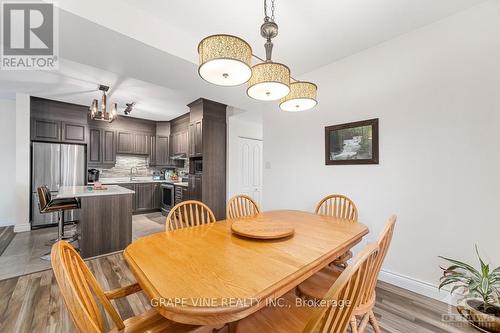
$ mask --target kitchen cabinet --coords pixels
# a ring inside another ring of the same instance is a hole
[[[31,139],[34,140],[47,141],[51,141],[60,142],[61,138],[61,122],[56,120],[36,119],[32,119],[31,130]]]
[[[64,142],[75,143],[86,143],[86,135],[87,129],[85,125],[83,124],[79,124],[66,122],[62,122],[62,141]]]
[[[116,132],[112,130],[106,129],[102,129],[102,144],[101,148],[102,154],[102,165],[114,165],[116,162]]]
[[[78,143],[85,144],[87,137],[87,126],[84,124],[54,120],[46,119],[40,119],[34,118],[31,122],[31,140],[57,142]]]
[[[156,139],[156,144],[155,148],[156,154],[156,165],[159,166],[169,165],[170,164],[169,157],[169,137],[167,136],[157,136]]]
[[[137,195],[136,188],[135,184],[125,184],[119,183],[121,184],[116,184],[118,185],[136,192],[132,196],[132,210],[135,214],[136,210],[136,199]]]
[[[180,203],[183,201],[189,200],[189,198],[188,187],[186,186],[175,185],[174,188],[174,199],[176,206],[179,202]]]
[[[130,154],[149,155],[150,151],[151,139],[151,135],[144,133],[137,133],[131,132],[119,131],[117,141],[117,153],[122,154]]]
[[[158,182],[154,183],[153,182],[149,183],[120,183],[114,184],[135,191],[135,193],[133,196],[133,214],[143,213],[149,211],[159,210],[161,206],[161,183]]]
[[[197,200],[201,201],[202,199],[202,175],[189,175],[188,178],[188,194],[189,200]]]
[[[130,132],[127,132],[119,131],[117,135],[117,153],[130,154],[134,153],[134,145],[135,141],[134,134]]]
[[[183,131],[175,133],[172,136],[172,154],[175,155],[184,154],[188,155],[188,131]]]
[[[153,209],[160,209],[161,207],[161,200],[162,202],[161,194],[162,196],[161,189],[161,183],[153,183]]]
[[[189,126],[189,156],[191,157],[195,157],[202,156],[203,152],[202,147],[202,120],[199,120],[195,122],[191,122]]]
[[[115,139],[116,135],[115,131],[107,129],[96,128],[90,127],[88,133],[89,139],[87,148],[88,162],[89,166],[99,167],[100,166],[108,166],[116,164],[116,146]]]
[[[102,133],[101,129],[95,128],[89,128],[89,140],[87,149],[88,161],[89,166],[99,166],[102,162]]]
[[[135,212],[139,212],[151,210],[154,208],[154,183],[139,183],[135,185],[136,197],[136,207]]]
[[[157,164],[156,144],[156,140],[157,141],[155,136],[151,135],[150,137],[149,135],[149,166],[156,166]]]
[[[139,133],[134,133],[134,148],[133,153],[138,154],[142,154],[146,155],[149,154],[150,136],[151,135]]]

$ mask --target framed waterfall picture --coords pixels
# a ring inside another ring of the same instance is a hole
[[[361,121],[325,127],[325,165],[342,165],[365,164],[379,164],[378,129],[378,119],[371,119],[369,120]]]

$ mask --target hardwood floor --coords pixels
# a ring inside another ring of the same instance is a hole
[[[0,227],[0,256],[1,256],[7,247],[8,247],[15,235],[13,226],[9,226],[5,227]]]
[[[76,332],[64,305],[51,270],[40,272],[0,281],[0,332],[5,333],[16,332],[36,332],[59,333]],[[410,292],[385,283],[380,282],[377,288],[377,303],[375,312],[384,333],[418,333],[437,332],[441,333],[478,332],[468,326],[452,325],[442,321],[442,315],[448,313],[448,305]],[[127,285],[135,281],[124,260],[121,253],[91,260],[87,263],[105,290]],[[141,292],[113,302],[123,319],[145,311],[150,306],[147,299]]]
[[[50,268],[50,262],[42,259],[40,257],[50,252],[50,245],[49,240],[53,239],[57,237],[57,227],[36,229],[28,232],[14,233],[12,227],[0,228],[0,280],[45,270]],[[134,215],[132,219],[132,234],[133,240],[153,233],[165,231],[165,217],[159,212],[139,215]],[[67,234],[73,233],[73,227],[67,226],[65,229]]]

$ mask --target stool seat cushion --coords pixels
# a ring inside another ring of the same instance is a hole
[[[75,198],[64,198],[60,199],[54,199],[50,201],[44,210],[47,212],[49,212],[63,210],[75,209],[80,208],[80,204],[78,200]]]

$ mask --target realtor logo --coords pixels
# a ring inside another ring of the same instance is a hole
[[[42,69],[46,70],[57,69],[58,65],[57,46],[56,34],[57,30],[54,7],[52,3],[32,2],[6,1],[2,3],[2,33],[0,69],[5,70],[38,70]]]

